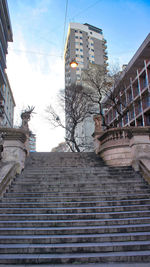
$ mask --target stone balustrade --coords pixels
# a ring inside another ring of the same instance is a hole
[[[97,130],[93,135],[94,139],[94,145],[96,154],[99,154],[103,159],[107,165],[114,166],[130,166],[132,165],[135,170],[138,171],[140,167],[139,163],[141,159],[147,159],[150,163],[150,127],[126,127],[122,128],[112,128],[105,131],[102,131],[102,129],[99,129],[99,133]]]

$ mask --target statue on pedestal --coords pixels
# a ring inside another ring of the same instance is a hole
[[[29,128],[28,123],[30,121],[31,115],[33,112],[35,107],[31,106],[32,107],[28,106],[28,108],[21,113],[22,124],[21,127],[22,128],[26,131],[29,132]]]

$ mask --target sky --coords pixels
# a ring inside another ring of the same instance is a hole
[[[135,53],[150,31],[150,0],[104,0],[44,0],[7,0],[9,9],[13,33],[13,43],[9,43],[7,59],[7,71],[16,104],[15,113],[15,125],[20,125],[20,112],[28,106],[35,106],[35,113],[32,117],[29,124],[31,131],[37,135],[37,151],[49,151],[60,143],[64,141],[64,131],[60,128],[53,128],[46,118],[47,116],[45,110],[48,105],[52,104],[58,112],[60,112],[59,105],[57,101],[59,90],[64,88],[64,68],[63,53],[65,40],[69,22],[88,23],[102,29],[104,37],[107,41],[109,62],[110,65],[117,65],[121,66],[128,63]],[[68,1],[67,10],[66,14],[66,5]]]

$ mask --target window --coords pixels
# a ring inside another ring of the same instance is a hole
[[[90,34],[93,34],[91,31]]]
[[[76,34],[78,31],[79,30],[75,30]]]
[[[82,31],[79,32],[82,34]]]
[[[79,51],[78,47],[77,49],[76,47],[76,51]]]
[[[81,58],[83,58],[83,55],[80,55]]]
[[[81,36],[80,39],[83,39]]]
[[[83,49],[80,49],[80,52],[83,52]]]
[[[83,43],[81,43],[79,44],[83,46]]]
[[[78,39],[78,36],[75,36],[76,39]]]
[[[92,44],[91,42],[91,46],[94,46],[93,42]]]

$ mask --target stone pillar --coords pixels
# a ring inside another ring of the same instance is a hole
[[[19,164],[19,171],[20,173],[23,168],[24,170],[24,165],[27,153],[26,147],[25,146],[26,138],[26,134],[23,130],[19,129],[9,128],[0,128],[0,131],[2,131],[6,133],[5,135],[3,147],[4,148],[2,154],[2,162],[15,162]]]
[[[132,159],[132,167],[133,167],[135,171],[139,171],[139,160],[144,159],[149,160],[150,163],[150,127],[134,127],[136,128],[132,128],[131,135],[132,135],[130,140],[130,144]]]
[[[100,115],[95,115],[94,114],[93,119],[95,123],[95,129],[93,135],[92,135],[94,139],[94,150],[97,155],[99,151],[100,142],[98,141],[98,137],[103,133],[102,122],[102,116]]]

